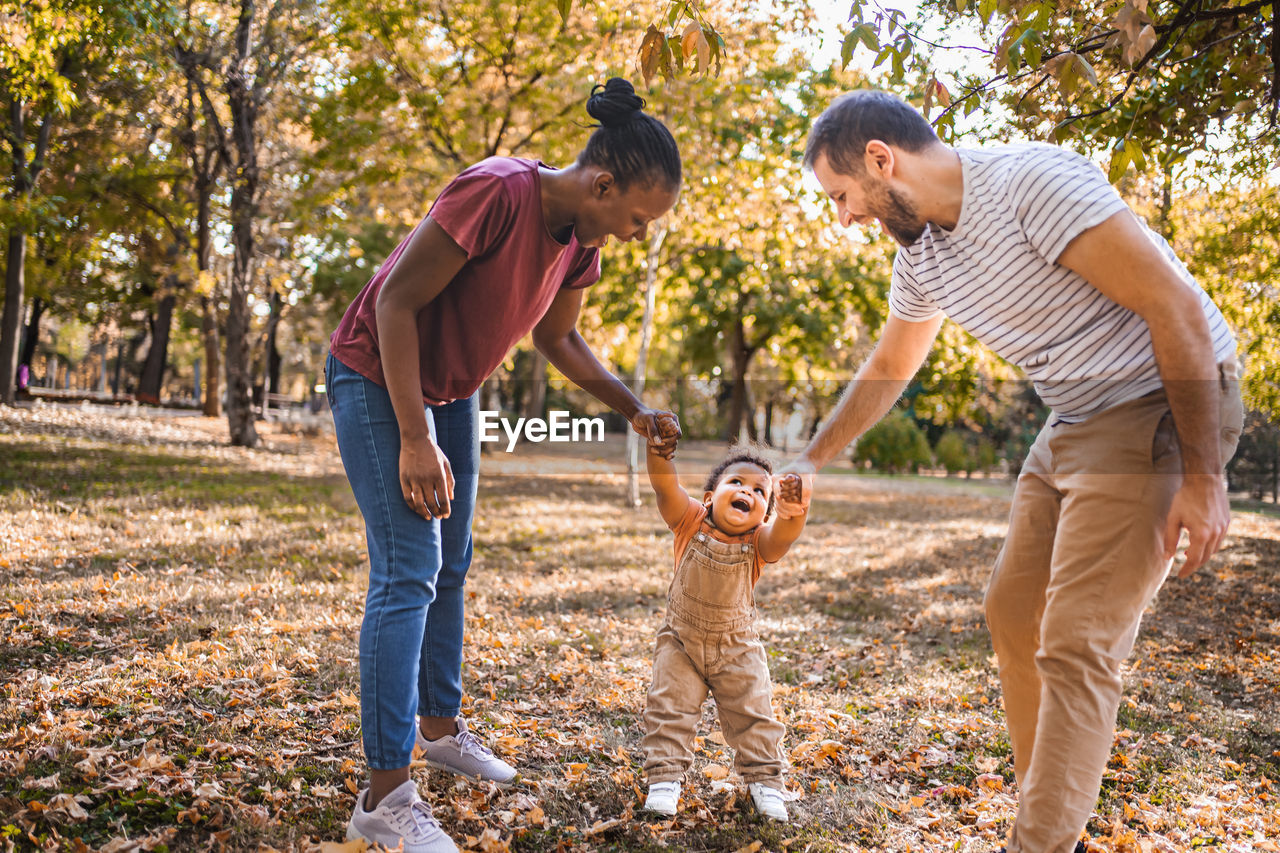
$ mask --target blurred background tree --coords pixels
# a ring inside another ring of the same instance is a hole
[[[838,92],[870,84],[898,91],[928,112],[945,138],[965,143],[1029,137],[1073,145],[1110,170],[1120,192],[1169,238],[1241,336],[1247,400],[1264,424],[1280,421],[1276,247],[1274,5],[1243,0],[1218,7],[1138,0],[1078,6],[1011,0],[925,0],[903,12],[884,2],[852,2],[840,52],[822,53],[824,7],[801,0],[726,0],[704,4],[649,0],[620,6],[585,0],[444,3],[437,0],[129,0],[107,5],[45,0],[38,4],[0,3],[0,92],[8,106],[5,152],[14,165],[0,209],[8,237],[6,311],[0,331],[0,400],[23,363],[40,385],[54,362],[66,382],[63,326],[92,329],[74,379],[83,393],[226,410],[233,442],[254,443],[254,422],[272,402],[315,405],[328,335],[344,308],[457,172],[488,155],[525,156],[563,167],[576,156],[590,129],[583,105],[592,85],[618,74],[632,80],[678,137],[687,180],[660,242],[609,247],[580,324],[591,345],[618,374],[635,379],[643,340],[646,399],[678,410],[687,435],[725,440],[745,436],[793,449],[811,435],[875,340],[884,317],[893,244],[873,229],[840,230],[826,200],[799,167],[808,124]],[[948,323],[900,409],[944,468],[956,473],[1015,472],[1045,412],[1020,375],[953,324]],[[551,406],[598,414],[599,405],[555,375],[525,341],[485,387],[485,406],[536,416]],[[865,440],[859,458],[876,461]]]

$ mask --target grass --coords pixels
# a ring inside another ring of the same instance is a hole
[[[994,667],[979,607],[987,574],[1003,533],[1010,489],[997,481],[824,475],[806,534],[756,590],[775,684],[774,709],[786,725],[794,821],[782,827],[761,822],[748,805],[742,784],[712,782],[733,764],[708,704],[682,811],[674,820],[651,820],[639,810],[644,785],[639,722],[669,575],[670,539],[651,502],[636,510],[625,506],[617,446],[486,454],[468,599],[465,713],[496,749],[521,765],[522,783],[511,790],[466,783],[417,766],[418,786],[461,847],[489,851],[698,851],[993,850],[1013,820],[1016,794]],[[363,605],[364,533],[330,437],[301,437],[268,425],[264,449],[226,448],[224,424],[195,418],[166,423],[45,410],[0,413],[0,844],[20,850],[336,849],[365,771],[359,741],[356,642]],[[1089,833],[1095,850],[1267,850],[1280,842],[1274,787],[1279,780],[1280,519],[1247,512],[1237,517],[1227,547],[1205,572],[1165,586],[1129,663],[1115,751]],[[681,468],[694,487],[717,449],[682,445]]]

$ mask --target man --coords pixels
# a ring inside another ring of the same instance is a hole
[[[1015,490],[1008,534],[985,595],[986,617],[997,657],[1021,800],[1007,850],[1058,853],[1073,850],[1095,804],[1110,750],[1121,691],[1120,665],[1132,649],[1142,612],[1164,580],[1183,528],[1190,538],[1180,577],[1192,573],[1218,550],[1230,521],[1222,468],[1234,451],[1242,417],[1233,337],[1220,313],[1160,238],[1140,223],[1093,164],[1068,150],[1037,144],[982,150],[953,149],[940,142],[925,119],[903,101],[882,92],[861,91],[838,98],[814,123],[804,161],[836,204],[842,226],[877,221],[900,245],[893,268],[889,315],[878,343],[827,422],[793,466],[810,483],[815,472],[887,412],[927,355],[945,314],[1027,373],[1054,412],[1030,451]]]

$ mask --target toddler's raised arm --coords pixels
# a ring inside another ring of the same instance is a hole
[[[767,562],[774,562],[780,559],[800,535],[806,522],[811,495],[803,487],[802,477],[794,472],[776,478],[775,518],[766,524],[760,534],[758,545],[761,557]]]
[[[647,469],[650,482],[656,496],[659,511],[665,523],[670,527],[678,523],[688,507],[689,495],[679,483],[674,460],[662,457],[663,446],[649,444],[646,456]],[[679,430],[674,415],[663,413],[657,417],[659,429],[664,437],[678,434]]]

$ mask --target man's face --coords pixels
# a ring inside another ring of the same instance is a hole
[[[814,162],[814,174],[825,192],[833,199],[842,226],[848,228],[854,223],[865,225],[874,220],[901,245],[907,246],[919,239],[926,227],[926,223],[919,215],[909,198],[891,186],[883,178],[867,173],[857,177],[836,172],[825,155],[819,155]]]

